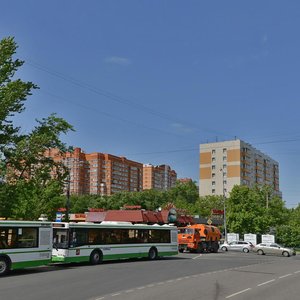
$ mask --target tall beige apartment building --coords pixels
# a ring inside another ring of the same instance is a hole
[[[172,170],[170,166],[166,165],[152,166],[154,165],[148,164],[144,164],[143,167],[143,189],[145,190],[150,189],[154,189],[162,191],[167,190],[175,186],[177,178],[177,173],[173,170]]]
[[[235,185],[245,185],[249,186],[260,185],[270,185],[276,194],[281,196],[281,193],[279,189],[279,163],[242,140],[238,140],[201,144],[200,145],[200,177],[199,192],[200,196],[213,195],[222,195],[224,190],[226,196],[230,192]]]

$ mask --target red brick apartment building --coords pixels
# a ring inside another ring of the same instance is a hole
[[[177,178],[177,173],[173,170],[168,165],[164,165],[154,166],[150,164],[144,164],[143,167],[143,188],[144,190],[149,189],[154,189],[164,191],[164,190],[168,190],[173,187],[175,186]]]
[[[120,157],[109,154],[97,153],[86,154],[79,148],[75,148],[73,153],[67,152],[63,157],[59,155],[56,149],[48,150],[45,155],[51,157],[57,161],[63,161],[70,171],[70,193],[79,195],[90,194],[110,195],[122,191],[141,191],[143,187],[143,164],[129,160],[124,157]]]
[[[180,178],[177,180],[181,183],[185,184],[186,183],[192,182],[194,181],[190,178]]]

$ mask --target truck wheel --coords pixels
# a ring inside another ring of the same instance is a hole
[[[196,252],[199,253],[203,253],[204,251],[203,245],[202,244],[198,244],[198,246]]]
[[[0,260],[0,276],[2,276],[8,273],[10,269],[10,265],[8,259],[7,259],[3,257],[1,257]]]
[[[212,248],[212,252],[215,253],[217,253],[219,248],[219,245],[215,243]]]

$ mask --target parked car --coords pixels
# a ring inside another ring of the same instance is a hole
[[[261,244],[257,244],[254,248],[254,252],[255,252],[261,255],[267,254],[276,255],[281,255],[287,257],[291,256],[292,255],[296,255],[296,254],[295,250],[290,248],[284,247],[276,243],[259,243]]]
[[[219,246],[222,251],[228,251],[232,250],[237,251],[241,251],[247,253],[253,250],[254,247],[252,243],[251,242],[241,241],[231,241],[233,242],[228,242],[230,243],[225,242]]]

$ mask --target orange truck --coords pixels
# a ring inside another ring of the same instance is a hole
[[[196,224],[183,227],[178,227],[178,242],[179,252],[187,251],[201,253],[205,251],[208,252],[218,252],[219,246],[219,242],[221,238],[221,234],[220,230],[216,227],[211,225],[201,224]]]

